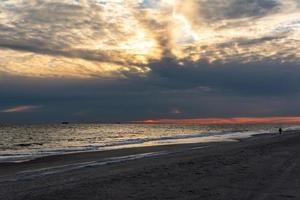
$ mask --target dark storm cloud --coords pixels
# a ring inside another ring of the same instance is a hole
[[[162,86],[169,88],[182,89],[191,89],[199,87],[205,87],[212,88],[212,90],[220,91],[226,95],[226,94],[258,96],[276,96],[296,94],[300,91],[298,85],[300,78],[300,71],[297,64],[281,64],[269,62],[259,63],[242,64],[237,63],[223,64],[221,63],[209,64],[205,61],[196,63],[186,62],[182,65],[177,64],[174,60],[167,59],[152,64],[153,73],[152,74],[153,78],[157,77],[156,82]]]
[[[58,122],[63,120],[84,121],[103,121],[107,122],[124,121],[131,121],[150,118],[177,118],[206,117],[261,116],[292,115],[300,114],[296,109],[300,107],[297,103],[300,92],[299,86],[300,74],[297,64],[288,66],[269,63],[258,63],[254,65],[245,65],[241,66],[218,64],[212,66],[204,62],[195,64],[186,62],[183,66],[177,64],[174,60],[166,59],[159,62],[152,63],[152,73],[146,79],[135,75],[129,79],[109,80],[99,80],[95,79],[87,81],[74,80],[36,79],[9,77],[0,81],[1,109],[23,105],[33,105],[40,106],[40,110],[30,113],[22,113],[20,119],[24,120],[29,116],[37,121],[54,121]],[[13,114],[1,113],[0,119],[7,120],[9,115],[14,120]],[[175,109],[181,111],[175,113]]]

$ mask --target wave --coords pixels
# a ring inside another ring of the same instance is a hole
[[[22,149],[22,151],[9,151],[0,153],[0,163],[7,162],[23,162],[46,156],[87,152],[102,151],[114,149],[118,149],[134,147],[151,146],[170,144],[178,144],[186,142],[207,142],[208,139],[212,139],[215,141],[224,141],[230,139],[236,139],[264,133],[270,133],[277,129],[263,129],[252,131],[245,129],[237,129],[235,130],[217,131],[213,131],[202,133],[169,136],[155,137],[133,138],[125,138],[117,140],[111,141],[105,141],[101,144],[86,145],[78,146],[69,146],[61,148],[57,148],[29,149]],[[43,146],[39,143],[21,143],[17,145],[20,147],[30,147],[33,145]],[[287,131],[293,131],[300,130],[300,126],[293,125],[284,129]]]

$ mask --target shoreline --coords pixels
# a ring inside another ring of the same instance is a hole
[[[256,134],[272,133],[278,131],[272,126],[256,127],[243,127],[231,129],[230,126],[225,128],[220,127],[215,129],[214,128],[203,131],[200,126],[200,131],[198,132],[192,128],[192,132],[187,134],[188,131],[184,134],[179,131],[171,129],[167,134],[158,134],[156,129],[153,130],[156,134],[152,135],[140,135],[121,137],[119,139],[109,140],[104,139],[100,141],[99,140],[89,141],[86,144],[85,138],[76,144],[72,143],[73,139],[68,140],[64,142],[56,144],[52,144],[53,142],[49,142],[38,139],[36,140],[32,138],[30,140],[26,140],[19,142],[10,139],[7,143],[9,146],[3,146],[0,152],[0,163],[20,163],[45,157],[91,152],[95,152],[108,151],[118,149],[133,148],[149,146],[154,146],[180,144],[216,142],[230,141],[235,139],[249,137]],[[294,124],[290,124],[285,127],[285,130],[293,131],[299,129],[299,126],[295,126]],[[58,137],[59,142],[62,138],[54,133],[54,137]],[[4,137],[4,141],[8,139]],[[162,137],[156,137],[160,135]]]
[[[95,146],[87,148],[83,147],[75,148],[74,150],[70,149],[66,149],[64,150],[60,149],[46,150],[46,149],[41,152],[34,152],[25,154],[20,154],[12,155],[4,154],[0,160],[0,164],[11,164],[24,163],[43,158],[48,157],[62,156],[67,155],[87,153],[101,152],[118,150],[136,148],[141,148],[159,146],[183,145],[186,144],[209,143],[214,142],[222,142],[238,140],[241,138],[246,138],[251,137],[254,135],[275,134],[273,133],[260,133],[256,134],[251,132],[242,132],[244,133],[236,132],[224,134],[205,134],[185,135],[181,135],[174,137],[152,138],[142,139],[138,139],[145,142],[130,143],[126,143],[117,145],[101,146]],[[96,150],[90,150],[94,148]],[[60,153],[56,152],[60,151]]]
[[[34,159],[22,162],[6,162],[0,163],[0,180],[3,175],[12,174],[17,173],[21,171],[25,171],[28,169],[36,168],[36,169],[40,168],[60,166],[90,162],[99,160],[103,160],[118,157],[122,157],[127,156],[144,154],[158,152],[156,153],[165,152],[170,152],[170,154],[182,151],[186,151],[190,150],[194,148],[202,147],[206,147],[209,145],[216,145],[222,142],[209,142],[207,143],[199,143],[177,144],[150,146],[137,147],[117,149],[108,150],[100,151],[84,152],[65,154],[53,155],[41,157]],[[226,141],[221,143],[227,143]]]
[[[17,173],[28,170],[56,167],[58,166],[73,165],[88,162],[92,162],[127,156],[131,156],[149,153],[155,153],[172,154],[177,153],[181,151],[189,151],[195,148],[211,147],[218,145],[222,145],[240,142],[249,140],[259,138],[273,137],[277,135],[276,133],[262,133],[258,134],[254,134],[250,136],[233,138],[216,140],[214,139],[203,141],[201,137],[199,142],[195,141],[191,142],[179,143],[164,144],[143,146],[144,145],[139,146],[129,145],[124,148],[90,151],[75,152],[63,154],[57,154],[38,157],[33,159],[27,160],[20,162],[0,162],[0,182],[3,175],[9,175]],[[286,134],[296,133],[299,131],[290,131]]]
[[[94,193],[86,194],[87,191],[93,190],[104,199],[119,199],[125,194],[130,194],[134,196],[134,191],[142,189],[146,191],[146,196],[151,194],[150,190],[160,199],[166,198],[160,195],[162,191],[158,188],[154,191],[152,191],[153,185],[163,187],[174,184],[189,188],[200,187],[202,181],[210,183],[213,182],[214,187],[206,189],[210,192],[216,193],[215,188],[219,178],[225,181],[240,179],[240,176],[257,174],[253,183],[259,182],[265,179],[269,182],[271,177],[264,177],[263,171],[269,167],[277,166],[281,161],[277,157],[290,159],[289,154],[297,161],[296,165],[300,164],[300,158],[298,164],[298,144],[300,144],[300,133],[294,131],[290,133],[281,135],[275,134],[260,134],[249,138],[241,139],[237,142],[226,142],[173,145],[114,150],[102,152],[94,152],[46,157],[23,163],[7,164],[0,164],[0,199],[26,199],[30,200],[41,199],[97,199]],[[69,170],[64,170],[53,173],[47,172],[41,175],[36,174],[48,168],[57,169],[58,166],[65,166],[102,160],[109,158],[151,153],[155,152],[172,152],[151,156],[141,157],[137,159],[126,159],[119,162],[113,162],[102,165],[88,165],[81,168],[76,168]],[[127,187],[128,181],[139,182],[143,181],[143,184],[128,188],[128,191],[117,191],[118,187]],[[186,180],[186,176],[190,176],[190,172],[197,175],[202,174],[204,178],[194,180],[194,176]],[[110,188],[111,192],[103,191],[97,187],[100,185]],[[139,195],[132,198],[125,197],[121,199],[144,199]],[[239,173],[241,169],[253,170],[254,171]],[[161,186],[161,177],[164,177],[166,182]],[[249,185],[249,180],[243,178],[243,181]],[[219,199],[214,195],[207,199]],[[83,192],[86,196],[79,196]],[[173,180],[176,176],[180,179]],[[250,164],[248,160],[253,160]],[[218,173],[222,173],[220,178]],[[103,192],[107,195],[103,197]],[[116,198],[116,194],[121,195]],[[272,148],[276,149],[273,153]],[[191,170],[190,167],[196,167]],[[228,169],[230,173],[226,174]],[[152,176],[156,177],[154,181]],[[66,196],[60,196],[66,193]],[[187,196],[192,195],[188,193]]]

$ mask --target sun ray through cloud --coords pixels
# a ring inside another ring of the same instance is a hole
[[[186,61],[191,61],[196,63],[204,60],[210,63],[219,62],[225,63],[236,62],[246,63],[265,60],[283,62],[296,62],[300,58],[298,40],[300,32],[299,7],[299,2],[295,0],[283,1],[284,0],[243,1],[239,3],[235,0],[224,1],[216,0],[209,1],[203,0],[180,1],[176,0],[135,0],[131,1],[119,0],[95,1],[97,0],[77,1],[66,0],[62,1],[29,1],[9,0],[1,3],[0,8],[0,60],[0,72],[25,76],[56,77],[104,77],[111,76],[115,77],[130,73],[144,75],[151,71],[151,62],[160,60],[165,57],[171,57],[179,62]]]

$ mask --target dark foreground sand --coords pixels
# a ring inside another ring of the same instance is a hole
[[[106,200],[113,199],[119,200],[134,199],[197,199],[239,200],[250,199],[260,200],[265,199],[300,199],[300,133],[290,133],[285,135],[266,135],[254,137],[237,142],[231,142],[215,144],[209,144],[208,148],[190,149],[199,146],[207,146],[202,144],[183,145],[132,149],[106,152],[102,152],[49,157],[21,164],[0,164],[0,200],[16,199],[29,200],[69,200],[85,199],[89,200],[100,199]],[[34,173],[27,177],[21,177],[20,172],[27,170],[38,169],[88,161],[109,157],[148,152],[159,151],[164,150],[172,151],[172,154],[98,166],[89,167],[40,176],[34,176]]]

